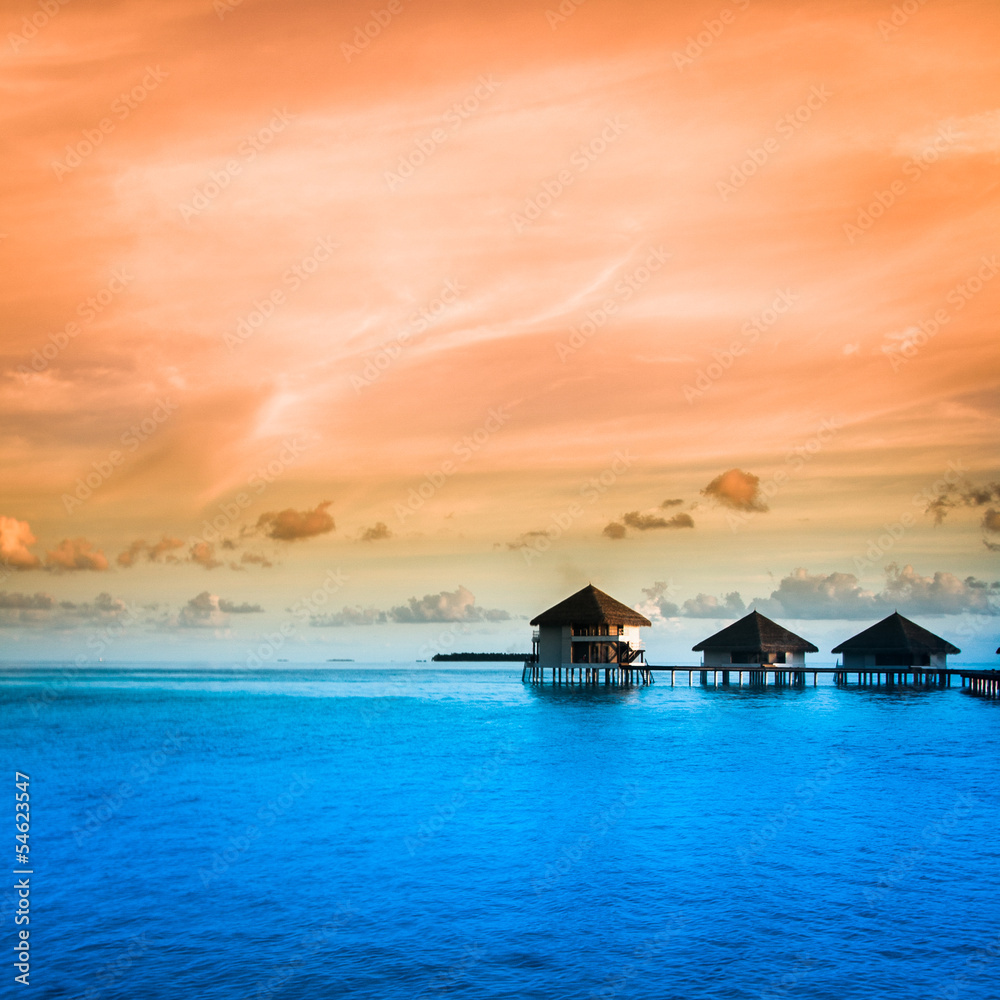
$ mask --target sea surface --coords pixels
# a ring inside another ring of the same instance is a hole
[[[519,664],[445,668],[417,663],[237,671],[206,667],[121,665],[81,671],[57,666],[0,668],[0,840],[9,863],[0,882],[0,996],[145,1000],[259,998],[804,998],[991,998],[1000,996],[1000,702],[952,689],[795,687],[687,687],[687,673],[632,690],[522,685]],[[30,775],[31,987],[14,984],[14,771]]]

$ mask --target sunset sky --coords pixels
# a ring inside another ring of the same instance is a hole
[[[21,1],[4,4],[0,35],[2,107],[0,422],[0,659],[190,659],[242,664],[250,658],[406,660],[458,649],[530,650],[530,618],[590,582],[653,618],[645,636],[653,663],[698,662],[689,647],[753,606],[817,643],[826,663],[833,645],[897,608],[961,647],[963,662],[995,661],[1000,593],[997,318],[1000,313],[1000,8],[995,1],[646,3],[621,0],[477,3],[159,0],[155,2]]]

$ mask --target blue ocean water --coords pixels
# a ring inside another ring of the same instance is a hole
[[[0,670],[0,747],[6,816],[13,816],[15,770],[31,777],[31,993],[44,998],[471,998],[995,998],[1000,995],[1000,795],[997,780],[1000,701],[939,689],[689,687],[662,677],[651,688],[586,690],[521,685],[519,664],[436,670],[416,665],[247,671],[131,666],[68,673],[56,667]],[[0,883],[4,995],[13,995],[14,875]],[[0,835],[13,862],[15,830],[9,822]]]

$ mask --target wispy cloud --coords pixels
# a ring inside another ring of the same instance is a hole
[[[425,595],[421,598],[411,597],[406,604],[383,610],[373,608],[347,607],[338,612],[314,616],[311,621],[312,625],[338,627],[350,625],[447,623],[456,622],[497,622],[510,620],[512,616],[506,610],[482,608],[475,604],[475,596],[466,588],[460,586],[456,591]]]

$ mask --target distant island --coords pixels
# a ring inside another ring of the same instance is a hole
[[[326,662],[354,662],[354,658],[328,658]]]
[[[532,655],[525,653],[493,653],[458,652],[454,653],[438,653],[431,658],[434,661],[523,661]]]

